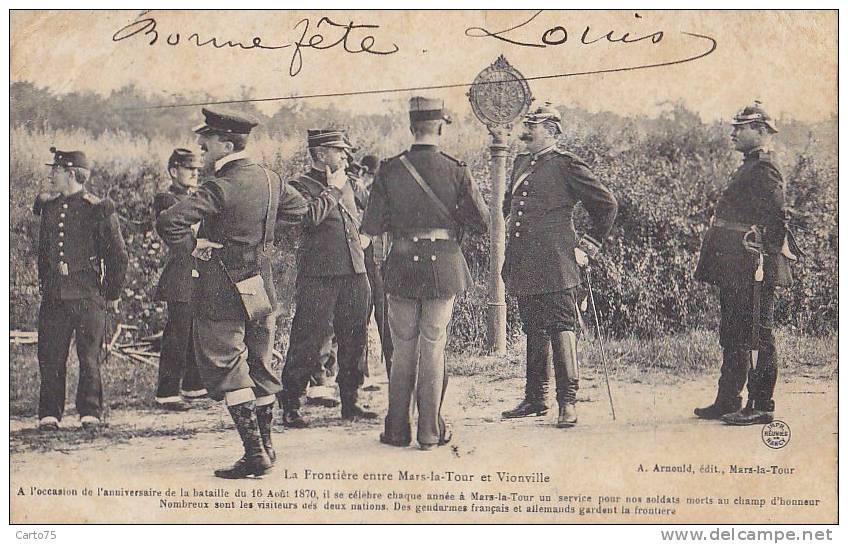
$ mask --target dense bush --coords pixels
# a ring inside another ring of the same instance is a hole
[[[610,186],[620,202],[620,213],[611,237],[591,271],[596,300],[606,329],[613,334],[649,336],[715,325],[717,303],[710,289],[692,280],[700,243],[717,197],[740,159],[731,149],[726,125],[708,124],[678,105],[656,119],[626,119],[610,114],[595,114],[563,109],[567,127],[563,145],[586,160],[600,179]],[[11,132],[10,233],[10,323],[13,328],[34,329],[38,302],[35,247],[39,225],[30,210],[40,179],[47,175],[48,146],[85,149],[95,162],[91,191],[116,200],[131,259],[120,320],[153,332],[162,328],[163,308],[151,299],[165,251],[152,228],[152,195],[169,184],[163,165],[173,147],[191,145],[190,133],[178,138],[165,129],[150,138],[151,128],[134,132],[90,131],[44,120],[38,123],[24,122],[19,111]],[[777,160],[787,181],[787,200],[799,213],[796,220],[798,238],[808,255],[795,269],[796,284],[779,299],[778,322],[806,333],[818,334],[837,330],[837,265],[838,231],[835,125],[834,121],[815,126],[790,123],[777,138]],[[458,301],[453,323],[452,348],[477,350],[484,346],[489,245],[487,236],[467,236],[463,245],[477,284]],[[273,124],[250,146],[256,156],[288,178],[307,165],[302,128]],[[488,159],[488,134],[477,122],[467,118],[449,127],[443,148],[469,164],[487,201],[492,200]],[[401,152],[411,142],[403,116],[346,116],[352,137],[366,151],[386,156]],[[285,237],[275,259],[281,301],[291,301],[294,264],[290,239]],[[513,300],[508,301],[510,338],[520,330]],[[284,306],[281,329],[287,330],[291,309]],[[586,222],[585,212],[575,218],[578,228]],[[305,107],[302,116],[322,119]]]

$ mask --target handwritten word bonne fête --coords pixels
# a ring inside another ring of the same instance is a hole
[[[289,66],[289,74],[293,77],[299,74],[303,68],[303,49],[326,50],[339,47],[345,52],[352,54],[367,53],[377,55],[390,55],[399,51],[398,45],[392,42],[391,47],[378,48],[374,31],[381,26],[370,24],[357,24],[352,21],[345,24],[338,23],[325,16],[321,17],[313,26],[309,18],[304,18],[294,25],[293,29],[301,34],[299,38],[291,42],[271,44],[259,36],[254,36],[249,43],[216,37],[202,37],[196,32],[187,33],[176,31],[163,33],[164,42],[160,42],[160,34],[159,24],[151,12],[143,12],[133,21],[114,33],[112,40],[117,42],[135,37],[148,39],[147,45],[152,46],[159,43],[175,46],[185,43],[200,47],[210,46],[216,49],[229,48],[237,48],[243,50],[276,50],[291,49],[292,53]]]

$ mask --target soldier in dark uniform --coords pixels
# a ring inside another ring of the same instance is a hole
[[[455,298],[471,281],[470,272],[460,248],[462,229],[484,232],[488,223],[488,212],[477,186],[465,164],[440,151],[438,147],[444,123],[451,121],[444,112],[442,100],[414,96],[410,103],[410,123],[415,142],[409,150],[382,163],[377,173],[363,222],[363,232],[373,236],[390,233],[392,246],[385,265],[385,288],[388,295],[388,318],[394,346],[394,355],[389,387],[389,408],[380,442],[403,448],[411,443],[411,400],[415,392],[418,409],[417,441],[423,450],[447,443],[451,438],[440,412],[447,384],[444,352]]]
[[[716,399],[712,405],[695,409],[696,416],[706,419],[722,419],[728,424],[745,425],[772,422],[775,404],[772,398],[777,377],[777,351],[773,332],[775,288],[792,284],[788,261],[796,259],[792,249],[785,241],[787,232],[784,223],[784,181],[769,152],[772,135],[778,131],[771,117],[756,102],[738,113],[733,120],[732,140],[736,149],[745,156],[743,163],[733,174],[716,207],[711,225],[703,241],[695,279],[718,286],[721,312],[720,343],[723,350],[723,360]],[[747,379],[748,404],[742,409],[741,393]]]
[[[279,396],[283,412],[283,425],[294,428],[302,428],[308,425],[299,412],[300,398],[304,394],[311,375],[322,363],[321,351],[334,334],[338,343],[336,382],[340,388],[342,419],[375,418],[376,414],[357,406],[358,388],[363,384],[363,370],[360,365],[366,348],[369,292],[353,187],[346,172],[347,152],[351,147],[342,131],[334,130],[308,130],[308,147],[314,166],[291,183],[309,202],[309,211],[303,220],[303,238],[298,251],[298,271],[296,287],[296,308],[292,323],[289,347],[281,377],[283,388]]]
[[[212,399],[225,401],[244,445],[245,454],[231,467],[214,471],[216,476],[231,479],[263,474],[269,470],[276,457],[271,440],[273,404],[281,385],[271,366],[275,328],[276,295],[267,248],[274,239],[275,219],[296,223],[306,212],[306,204],[301,196],[273,172],[262,167],[248,156],[245,149],[256,121],[236,113],[204,108],[205,123],[196,129],[205,169],[213,174],[194,193],[163,212],[156,223],[157,231],[175,255],[195,254],[197,275],[194,279],[192,298],[194,348],[202,380]],[[192,227],[197,223],[201,224],[196,236]]]
[[[192,315],[190,304],[192,289],[192,273],[195,269],[192,255],[169,253],[156,290],[156,299],[167,302],[168,319],[163,334],[157,387],[155,401],[166,410],[185,411],[191,406],[182,399],[196,399],[206,396],[206,391],[203,387],[194,354],[191,325]],[[187,197],[198,186],[198,171],[202,164],[197,156],[188,149],[179,148],[174,150],[168,161],[168,172],[172,181],[166,192],[157,193],[154,198],[153,206],[156,219],[164,211]]]
[[[617,201],[609,190],[595,178],[588,166],[575,155],[557,148],[557,138],[562,132],[560,113],[552,107],[542,106],[526,116],[522,137],[529,152],[517,155],[504,202],[504,212],[507,217],[507,241],[502,275],[508,291],[516,297],[524,331],[527,336],[526,396],[517,407],[501,414],[507,418],[546,414],[548,407],[545,399],[548,379],[548,361],[551,351],[556,380],[556,396],[559,408],[558,427],[570,427],[577,423],[576,398],[579,382],[576,342],[576,333],[579,327],[576,290],[581,281],[579,267],[588,264],[588,257],[594,256],[611,230],[617,211]],[[582,203],[592,221],[592,229],[578,240],[573,223],[573,211],[578,202]]]
[[[49,177],[50,186],[37,197],[33,212],[40,217],[38,260],[39,283],[42,298],[38,319],[38,357],[41,380],[39,404],[39,428],[46,430],[58,429],[65,405],[66,370],[71,337],[75,336],[79,367],[79,382],[76,400],[76,406],[83,428],[99,427],[102,411],[102,389],[100,366],[105,331],[106,305],[116,312],[127,267],[128,257],[113,203],[110,199],[101,200],[84,189],[90,175],[90,164],[82,151],[65,152],[50,148],[54,156]]]

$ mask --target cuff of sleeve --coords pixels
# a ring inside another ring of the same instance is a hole
[[[578,243],[578,247],[584,251],[591,257],[595,257],[599,251],[602,245],[599,241],[592,237],[588,235],[583,235]]]
[[[335,187],[327,187],[322,193],[322,195],[327,195],[331,197],[334,201],[338,202],[342,195],[342,191]]]

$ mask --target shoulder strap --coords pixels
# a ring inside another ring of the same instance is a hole
[[[400,161],[426,195],[430,198],[432,202],[442,214],[452,222],[454,222],[453,215],[450,211],[434,192],[414,167],[408,160],[405,155],[400,155]]]

